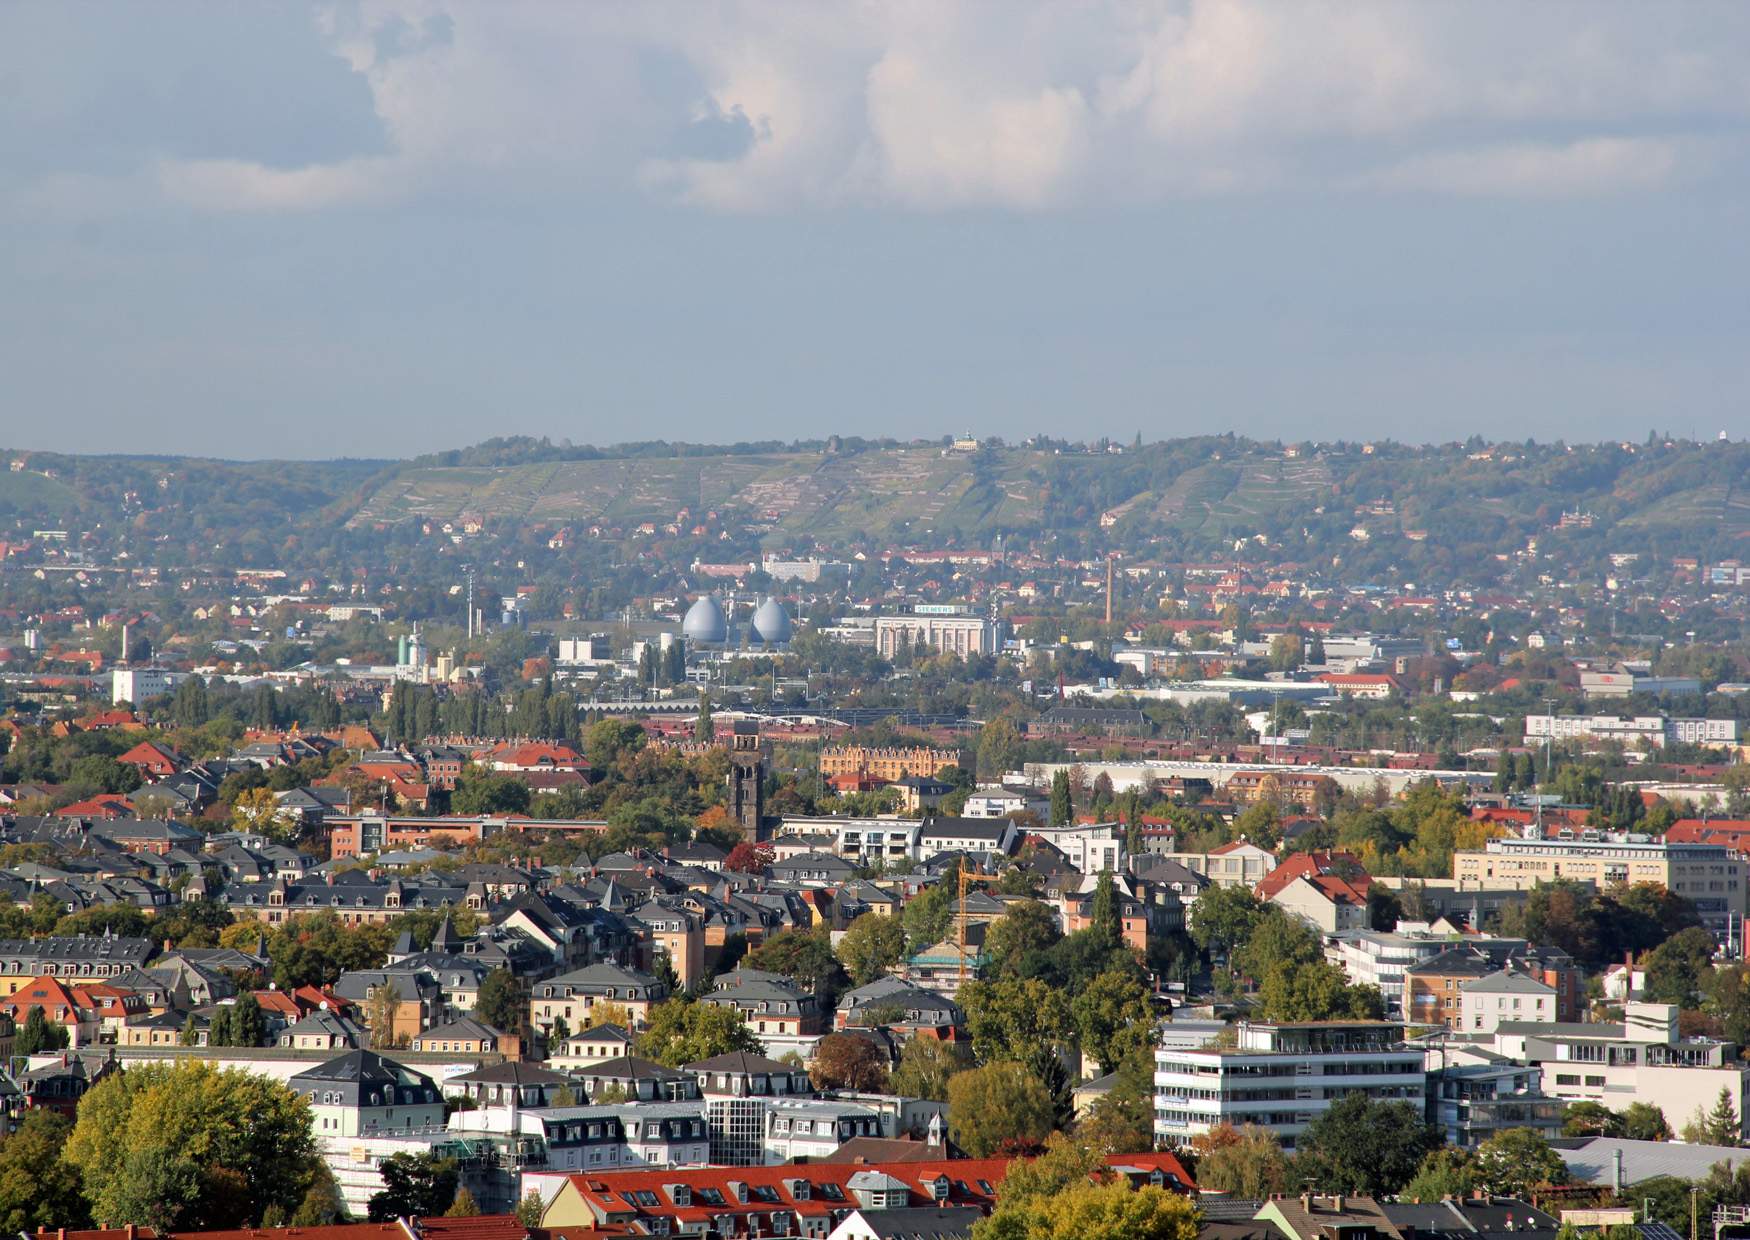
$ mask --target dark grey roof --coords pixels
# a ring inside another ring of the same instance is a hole
[[[447,1084],[507,1084],[521,1086],[568,1086],[574,1083],[572,1078],[566,1074],[523,1061],[515,1060],[480,1068],[448,1079]]]
[[[773,1074],[793,1074],[803,1071],[793,1065],[749,1052],[731,1052],[683,1065],[685,1070],[691,1072],[728,1072],[766,1075]]]
[[[971,1235],[973,1223],[982,1217],[982,1211],[975,1207],[908,1207],[874,1210],[862,1210],[859,1215],[872,1234],[882,1240],[963,1240]]]

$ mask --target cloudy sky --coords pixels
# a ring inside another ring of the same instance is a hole
[[[1216,429],[1294,438],[1643,437],[1649,428],[1743,435],[1749,375],[1750,5],[1196,0],[917,0],[505,3],[471,0],[91,5],[11,0],[0,22],[0,445],[246,456],[402,455],[518,432],[600,443],[659,437],[719,441],[842,433],[1168,436]]]

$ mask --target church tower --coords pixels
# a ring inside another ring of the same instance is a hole
[[[764,795],[765,757],[757,721],[739,720],[734,723],[729,755],[731,766],[729,777],[729,812],[740,828],[745,839],[754,842],[763,841],[766,837]]]

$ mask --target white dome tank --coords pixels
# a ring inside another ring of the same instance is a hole
[[[728,640],[728,623],[722,607],[712,595],[705,595],[696,600],[687,611],[682,624],[682,632],[687,641],[695,643],[722,644]]]
[[[774,598],[768,597],[760,605],[752,617],[752,627],[754,638],[767,645],[784,645],[789,643],[793,634],[792,622],[782,607]]]

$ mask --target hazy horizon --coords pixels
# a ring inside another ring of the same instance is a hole
[[[583,443],[989,435],[1152,440],[1230,431],[1260,440],[1634,440],[1655,429],[1702,440],[1740,431],[1750,375],[1746,169],[1750,8],[1720,3],[1667,8],[1145,0],[1023,5],[977,3],[469,6],[426,0],[237,7],[181,4],[91,10],[26,0],[0,10],[0,218],[11,242],[0,290],[1,444],[41,450],[262,459],[405,458],[517,433]]]

